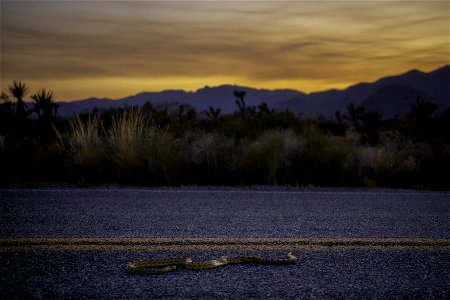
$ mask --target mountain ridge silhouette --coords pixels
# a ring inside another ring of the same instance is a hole
[[[221,109],[222,113],[227,114],[234,113],[237,109],[233,92],[237,90],[246,92],[245,98],[247,105],[258,105],[264,102],[271,108],[279,110],[288,109],[295,113],[301,113],[304,117],[332,116],[337,111],[345,112],[347,106],[350,102],[380,111],[386,117],[390,117],[403,114],[409,109],[409,105],[415,102],[418,96],[427,101],[435,102],[443,109],[450,106],[450,65],[446,65],[429,72],[424,72],[414,69],[400,75],[386,76],[372,82],[363,82],[352,85],[342,90],[332,89],[318,92],[306,93],[292,89],[260,89],[244,86],[225,84],[213,87],[206,86],[195,91],[188,91],[172,89],[159,92],[142,92],[118,99],[102,98],[90,98],[68,102],[59,102],[60,106],[58,110],[59,116],[70,117],[82,112],[88,112],[96,108],[100,109],[117,108],[127,106],[140,106],[149,101],[156,105],[162,105],[169,103],[189,104],[196,108],[199,112],[207,110],[210,106]]]

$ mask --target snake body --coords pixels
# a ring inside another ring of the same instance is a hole
[[[214,269],[222,266],[234,264],[252,264],[275,265],[285,265],[296,264],[298,258],[291,253],[287,253],[288,258],[280,259],[264,258],[252,256],[223,256],[216,260],[193,262],[191,258],[176,257],[167,259],[151,260],[139,260],[131,262],[127,265],[126,271],[133,274],[152,274],[156,275],[171,272],[179,268],[190,270],[203,270]]]

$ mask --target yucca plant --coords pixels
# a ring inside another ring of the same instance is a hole
[[[21,81],[13,81],[13,82],[8,88],[9,91],[12,96],[16,98],[17,101],[16,106],[16,114],[19,120],[23,120],[25,119],[27,115],[25,109],[25,104],[23,99],[28,92],[29,88],[26,84]]]
[[[48,91],[45,89],[41,89],[30,97],[33,99],[35,105],[35,109],[38,114],[39,119],[49,123],[56,116],[58,105],[55,101],[56,97],[52,91]]]

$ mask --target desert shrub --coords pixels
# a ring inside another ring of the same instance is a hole
[[[160,105],[155,105],[150,102],[147,102],[142,106],[141,111],[145,118],[151,121],[154,126],[161,128],[170,128],[171,132],[175,133],[177,136],[181,136],[184,132],[193,128],[197,127],[200,121],[197,115],[197,111],[193,106],[186,104],[182,104],[175,102],[168,103]]]
[[[153,177],[157,183],[172,184],[179,184],[185,182],[185,170],[187,163],[187,155],[182,142],[179,138],[176,138],[174,134],[165,129],[166,130],[153,130],[150,136],[150,142],[146,149],[146,159],[148,167]]]
[[[206,133],[198,132],[186,136],[186,141],[189,145],[189,153],[191,162],[197,171],[197,176],[200,181],[207,183],[212,183],[217,182],[217,180],[224,182],[230,169],[235,142],[233,138],[227,137],[219,133],[213,132]]]
[[[235,163],[235,168],[242,174],[245,182],[278,184],[279,179],[284,177],[280,173],[284,168],[285,172],[293,160],[292,159],[301,148],[300,142],[292,130],[268,130],[254,140],[250,140],[246,139],[242,140],[239,146],[239,151]]]
[[[310,125],[302,131],[300,138],[302,142],[303,148],[301,154],[295,158],[290,169],[291,184],[310,185],[336,186],[340,185],[349,186],[357,184],[357,155],[355,150],[356,138],[349,133],[346,137],[341,137],[325,134],[314,125]]]
[[[367,146],[358,147],[359,176],[360,180],[363,186],[368,187],[374,187],[378,184],[376,183],[378,176],[378,166],[377,162],[379,161],[380,153],[380,149],[375,147]]]
[[[148,129],[147,123],[143,115],[136,109],[132,109],[122,115],[112,119],[111,127],[108,129],[107,140],[108,153],[118,170],[118,177],[134,177],[139,178],[145,170],[145,152],[148,141],[148,132],[154,130],[151,128]]]
[[[35,150],[34,161],[34,173],[40,178],[37,180],[48,182],[69,181],[70,179],[65,160],[66,158],[64,151],[55,143],[43,145]]]
[[[95,182],[99,180],[103,181],[109,177],[110,163],[107,157],[107,148],[103,137],[104,131],[103,125],[98,116],[89,116],[86,122],[83,122],[79,116],[70,121],[68,135],[64,137],[59,131],[57,135],[59,138],[58,145],[67,153],[68,159],[68,167],[73,168],[77,176],[81,176],[80,181],[86,180]]]
[[[436,123],[436,130],[434,133],[434,139],[443,143],[449,144],[450,142],[450,107],[437,116]]]
[[[369,187],[378,186],[401,187],[407,184],[413,184],[414,176],[418,168],[418,160],[412,155],[408,153],[408,149],[394,149],[391,144],[386,146],[372,147],[360,147],[358,151],[360,178],[363,185]]]
[[[361,179],[364,185],[369,186],[406,187],[417,186],[423,163],[433,156],[433,152],[430,146],[425,143],[416,143],[396,131],[385,132],[382,138],[382,144],[376,147],[359,147],[359,157],[360,173]]]
[[[250,123],[245,121],[239,117],[235,116],[228,116],[220,120],[217,125],[218,131],[228,137],[232,137],[238,140],[247,136],[250,134]]]
[[[104,156],[105,149],[104,148],[104,143],[102,139],[101,134],[104,129],[102,124],[98,117],[94,116],[90,117],[86,123],[82,122],[80,118],[76,117],[73,121],[70,122],[70,130],[68,143],[71,151],[74,155],[75,163],[80,165],[87,164],[92,161],[97,161],[99,157]]]
[[[434,151],[433,156],[428,157],[422,161],[420,172],[420,176],[418,181],[425,187],[428,188],[440,190],[450,190],[450,144],[444,144],[436,147]]]
[[[216,130],[224,135],[235,138],[237,140],[244,138],[254,139],[258,137],[268,130],[285,130],[290,129],[296,132],[302,125],[302,120],[289,111],[281,111],[255,112],[250,115],[248,115],[244,118],[239,114],[229,116],[225,116],[216,122],[208,121],[205,129],[212,131]]]
[[[291,112],[287,110],[281,111],[272,111],[270,114],[266,113],[260,113],[252,120],[251,124],[253,134],[252,137],[255,137],[259,135],[268,130],[286,130],[290,129],[294,131],[298,131],[302,126],[303,121],[298,117]]]
[[[110,118],[110,127],[105,129],[98,116],[89,116],[84,123],[78,116],[72,121],[66,139],[60,134],[60,143],[66,152],[70,163],[74,166],[81,180],[95,183],[98,177],[103,183],[108,181],[131,184],[175,184],[179,182],[183,182],[184,170],[186,163],[185,152],[179,139],[167,129],[161,129],[150,125],[140,110],[130,109]]]
[[[277,111],[264,104],[257,106],[246,106],[243,100],[244,93],[236,93],[240,112],[233,115],[220,115],[217,110],[210,110],[209,119],[200,118],[192,106],[174,103],[157,106],[148,103],[141,108],[125,107],[117,109],[98,110],[88,114],[82,114],[71,120],[57,118],[43,125],[42,120],[28,118],[18,119],[11,103],[4,99],[0,106],[0,182],[78,182],[90,184],[116,183],[162,185],[195,184],[223,185],[250,184],[278,184],[328,186],[372,186],[450,189],[450,109],[439,111],[435,104],[418,99],[405,116],[384,121],[378,113],[363,110],[359,107],[349,106],[348,115],[335,114],[335,118],[303,119],[289,111]],[[350,121],[354,128],[348,126],[344,119]]]
[[[340,136],[344,136],[346,132],[347,128],[346,124],[342,122],[338,122],[334,120],[330,119],[319,119],[318,122],[318,127],[325,133],[334,134],[332,135]]]

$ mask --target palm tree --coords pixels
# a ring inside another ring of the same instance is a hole
[[[11,95],[16,98],[17,102],[16,107],[16,115],[20,121],[22,121],[26,119],[27,115],[25,111],[25,105],[23,99],[28,92],[29,88],[26,84],[21,81],[12,81],[14,82],[10,85],[8,89]]]
[[[48,91],[45,89],[41,89],[30,97],[33,99],[35,105],[35,109],[38,114],[39,119],[45,122],[50,122],[56,116],[58,105],[55,101],[56,97],[52,91]]]

